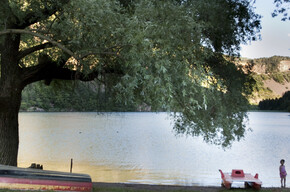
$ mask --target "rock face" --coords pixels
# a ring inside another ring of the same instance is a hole
[[[252,71],[258,74],[265,74],[266,72],[266,66],[264,65],[254,65],[252,69]]]
[[[290,73],[290,60],[283,60],[281,61],[280,61],[277,68],[278,70],[278,72],[285,72],[289,71]],[[254,64],[253,69],[252,67],[252,71],[258,74],[266,74],[267,72],[267,70],[268,66],[262,63],[263,64]]]
[[[284,72],[289,71],[290,73],[290,60],[284,60],[280,62],[279,66],[279,70],[280,72]]]
[[[250,59],[244,58],[237,62],[237,65],[241,66],[246,74],[249,70],[254,73],[255,78],[258,82],[258,89],[248,98],[250,103],[257,104],[261,101],[267,99],[281,98],[286,92],[290,91],[290,57],[274,56],[273,57],[265,58]]]
[[[286,81],[282,84],[281,84],[277,82],[272,79],[268,80],[266,80],[263,82],[265,87],[266,87],[272,90],[274,94],[281,96],[283,96],[284,93],[290,90],[290,82],[286,82]],[[279,72],[283,72],[290,73],[290,60],[283,60],[279,62],[278,68]]]

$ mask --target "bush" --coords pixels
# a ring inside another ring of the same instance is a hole
[[[285,80],[283,73],[273,73],[271,76],[275,81],[281,84],[284,84]]]

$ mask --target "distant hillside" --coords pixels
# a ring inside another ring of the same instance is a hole
[[[277,72],[289,72],[290,66],[290,57],[277,56],[273,56],[273,57],[266,58],[250,59],[243,58],[240,62],[240,64],[249,66],[249,64],[252,68],[252,72],[256,73],[257,74],[269,74]]]
[[[247,59],[243,58],[239,63],[241,65],[245,68],[250,68],[253,73],[253,76],[257,83],[255,89],[254,93],[252,95],[248,100],[253,104],[257,104],[261,101],[266,99],[270,99],[279,98],[286,92],[290,90],[290,57],[274,56],[273,57],[267,58],[251,59]]]

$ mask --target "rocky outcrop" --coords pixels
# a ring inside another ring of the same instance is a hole
[[[290,73],[290,60],[284,60],[280,62],[279,66],[279,70],[280,72],[284,72],[289,71]]]

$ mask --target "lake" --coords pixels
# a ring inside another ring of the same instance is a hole
[[[284,158],[286,168],[290,174],[290,113],[270,112],[249,112],[249,127],[252,128],[240,142],[234,142],[231,148],[225,150],[218,146],[207,144],[199,137],[176,137],[172,129],[173,125],[167,113],[44,113],[26,113],[19,114],[19,128],[20,142],[18,160],[18,167],[28,167],[32,163],[43,164],[45,170],[69,171],[71,158],[73,159],[73,172],[90,174],[94,182],[111,182],[180,185],[209,186],[220,186],[221,180],[218,170],[221,169],[225,172],[229,172],[233,169],[240,169],[253,174],[258,173],[264,187],[280,187],[279,169],[280,159]],[[289,178],[286,185],[289,186]]]

